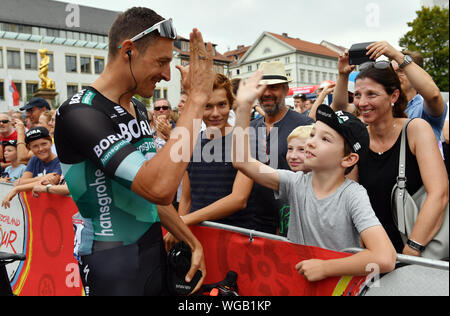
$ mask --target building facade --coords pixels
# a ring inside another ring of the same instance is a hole
[[[268,32],[264,32],[257,40],[254,45],[246,51],[245,55],[240,59],[238,63],[230,66],[231,78],[241,78],[245,79],[250,77],[258,70],[261,63],[275,61],[281,62],[285,64],[287,75],[293,79],[290,85],[291,88],[312,85],[317,85],[326,80],[336,81],[338,76],[337,65],[339,54],[322,45],[313,43],[290,37],[286,34],[281,35]]]
[[[112,11],[104,10],[47,0],[2,0],[0,15],[0,111],[12,110],[12,105],[8,103],[8,98],[10,82],[13,81],[20,95],[20,106],[25,105],[40,85],[39,73],[39,66],[41,58],[38,50],[42,48],[47,49],[50,62],[48,77],[55,82],[55,88],[58,95],[53,106],[57,106],[84,87],[91,85],[103,70],[107,62],[108,36],[108,31],[118,13]]]
[[[40,82],[38,69],[40,61],[39,49],[46,48],[51,61],[48,77],[54,81],[57,94],[54,107],[56,107],[85,87],[91,85],[103,71],[108,61],[108,31],[119,13],[111,11],[49,0],[1,0],[0,19],[0,112],[15,109],[8,100],[10,82],[13,81],[20,95],[20,106],[26,104],[39,87]],[[157,98],[166,98],[175,109],[180,99],[181,87],[181,76],[175,65],[187,65],[189,61],[189,40],[179,37],[174,43],[173,59],[171,63],[171,82],[158,82],[153,98],[149,99],[138,98],[150,107]],[[228,70],[229,60],[215,50],[214,63],[215,72],[224,73]]]

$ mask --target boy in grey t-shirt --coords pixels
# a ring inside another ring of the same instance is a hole
[[[263,95],[269,97],[270,91],[259,85],[263,75],[259,72],[241,84],[237,97],[237,113],[233,144],[233,166],[258,183],[275,191],[277,196],[289,200],[291,207],[291,220],[288,236],[292,241],[308,245],[337,250],[359,246],[359,238],[367,250],[344,259],[330,260],[308,260],[298,263],[295,268],[310,281],[319,281],[329,277],[348,275],[367,275],[374,271],[368,268],[375,263],[380,273],[388,273],[394,269],[397,255],[389,238],[374,213],[365,190],[356,183],[349,180],[345,177],[359,161],[359,155],[369,148],[369,137],[367,129],[362,122],[351,114],[342,112],[335,113],[330,107],[323,105],[317,109],[317,122],[306,145],[305,167],[313,171],[310,175],[297,174],[287,171],[273,170],[250,156],[249,133],[250,109],[255,99]]]
[[[274,194],[277,199],[289,200],[291,207],[288,240],[298,244],[315,246],[332,250],[339,251],[347,248],[360,247],[360,234],[368,228],[381,225],[372,208],[366,190],[358,184],[348,179],[330,196],[319,200],[315,194],[312,183],[312,174],[296,173],[290,171],[278,170],[280,180],[279,191]],[[344,229],[350,227],[352,229]]]

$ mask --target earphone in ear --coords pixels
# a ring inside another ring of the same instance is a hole
[[[131,58],[132,52],[131,50],[130,50],[126,52],[129,58]]]

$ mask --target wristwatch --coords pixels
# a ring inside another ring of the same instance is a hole
[[[405,55],[404,60],[404,62],[398,67],[401,69],[405,68],[408,65],[414,62],[413,61],[413,60],[411,56],[407,55]]]
[[[408,240],[407,245],[412,249],[417,251],[421,253],[426,249],[426,247],[412,240]]]
[[[46,192],[49,193],[50,193],[49,190],[51,186],[52,188],[52,184],[48,184],[47,186],[46,184]]]

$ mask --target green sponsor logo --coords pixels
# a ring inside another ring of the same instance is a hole
[[[91,91],[87,91],[85,95],[83,96],[82,101],[83,104],[86,104],[91,106],[94,98],[96,95],[95,93]]]

